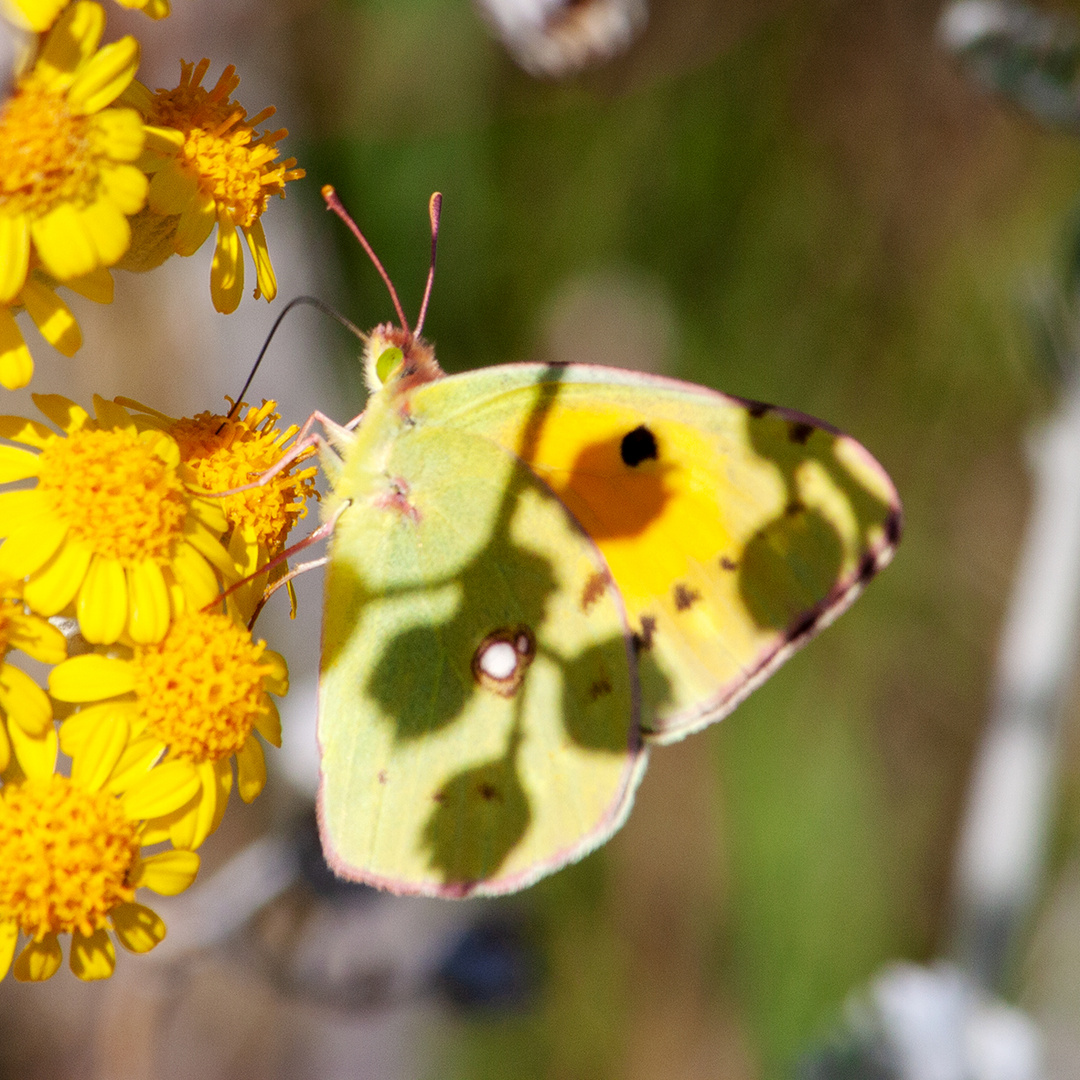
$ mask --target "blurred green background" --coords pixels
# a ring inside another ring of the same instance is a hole
[[[655,753],[629,824],[608,848],[536,887],[520,901],[542,940],[549,977],[537,1008],[509,1018],[447,1026],[434,1077],[776,1077],[837,1018],[843,996],[892,956],[926,960],[940,947],[955,832],[1027,501],[1022,438],[1047,402],[1022,318],[1022,299],[1059,258],[1064,219],[1080,185],[1080,153],[1073,142],[1044,134],[968,86],[933,41],[936,3],[716,3],[676,0],[653,4],[650,27],[628,56],[567,86],[536,81],[513,67],[464,4],[447,0],[381,0],[323,8],[300,28],[318,84],[312,134],[298,151],[315,182],[336,184],[415,312],[427,258],[425,199],[436,188],[445,194],[439,268],[427,329],[447,370],[549,354],[558,297],[574,294],[557,352],[618,364],[625,335],[603,303],[629,297],[655,366],[678,377],[820,415],[860,438],[891,472],[906,504],[906,535],[896,562],[845,616],[716,729]],[[336,300],[362,325],[389,315],[387,298],[361,251],[339,230],[344,283]]]

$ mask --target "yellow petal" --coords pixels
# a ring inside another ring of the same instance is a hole
[[[51,776],[55,769],[58,747],[57,733],[52,725],[41,735],[29,735],[17,724],[10,724],[8,730],[14,754],[27,777],[34,779],[43,779]]]
[[[18,580],[37,571],[49,561],[64,541],[67,534],[67,525],[55,517],[45,517],[30,521],[10,534],[0,547],[0,575]]]
[[[134,641],[141,644],[150,644],[162,640],[169,629],[171,614],[171,607],[169,595],[161,568],[150,560],[145,560],[127,570],[129,611],[128,616],[128,632]]]
[[[193,818],[191,834],[183,846],[193,850],[200,847],[213,830],[218,808],[218,788],[214,762],[201,762],[198,767],[202,789],[202,796],[197,802],[197,808]]]
[[[34,220],[31,225],[31,234],[35,248],[46,270],[59,281],[87,274],[99,265],[97,251],[92,237],[83,224],[82,215],[70,202],[60,202],[48,213]]]
[[[263,708],[257,716],[255,722],[255,730],[268,742],[275,747],[280,748],[282,731],[280,717],[277,707],[271,699],[266,698]]]
[[[80,220],[84,229],[91,238],[97,258],[101,265],[109,266],[118,261],[130,245],[131,229],[128,220],[117,205],[107,198],[100,198],[80,212]]]
[[[176,129],[151,125],[144,125],[146,140],[144,146],[144,153],[153,154],[159,158],[159,167],[164,167],[169,161],[182,147],[185,141],[183,133]],[[145,116],[152,108],[152,97],[147,90],[148,100],[145,108],[131,99],[129,95],[125,94],[125,103],[134,105]]]
[[[59,969],[62,959],[62,953],[56,933],[46,934],[42,941],[28,943],[14,963],[13,968],[14,977],[19,981],[42,981],[48,979]]]
[[[116,402],[106,399],[96,393],[92,395],[95,417],[100,428],[125,431],[135,435],[137,431],[134,419],[126,409]]]
[[[0,483],[7,483],[30,478],[36,476],[39,470],[38,455],[16,447],[0,446]]]
[[[36,619],[23,621],[12,627],[9,637],[9,644],[42,663],[53,665],[62,662],[66,657],[67,643],[62,631],[50,624]]]
[[[119,638],[124,629],[128,614],[128,600],[126,578],[123,567],[114,559],[96,553],[92,559],[79,592],[76,611],[81,633],[88,642],[95,644],[111,644]]]
[[[92,57],[104,31],[105,15],[100,5],[86,0],[79,0],[65,10],[48,36],[36,65],[36,73],[44,77],[54,88],[65,89],[71,85],[78,69]]]
[[[2,919],[0,923],[0,980],[6,977],[11,965],[18,939],[18,925],[13,919]]]
[[[124,719],[114,719],[109,722],[99,724],[90,732],[77,756],[72,761],[71,779],[90,791],[98,791],[105,787],[127,744],[129,736],[129,727]]]
[[[7,733],[6,726],[0,719],[0,775],[9,767],[11,759],[11,745]],[[0,974],[1,980],[4,974]]]
[[[32,399],[39,410],[50,420],[69,435],[85,427],[89,419],[89,415],[83,408],[64,396],[57,394],[31,394]]]
[[[216,204],[212,195],[201,193],[181,214],[175,239],[175,251],[182,256],[189,256],[199,249],[209,236],[217,219],[216,214]]]
[[[136,109],[141,115],[146,116],[152,111],[154,102],[154,95],[146,86],[137,79],[133,79],[117,99],[117,104]]]
[[[9,390],[20,389],[29,383],[33,374],[33,361],[14,316],[8,307],[0,305],[0,385]]]
[[[256,267],[258,291],[259,295],[269,301],[273,300],[277,293],[276,277],[270,258],[263,227],[260,219],[257,219],[243,230]]]
[[[222,313],[229,314],[236,310],[243,293],[244,279],[243,255],[237,228],[231,219],[226,214],[219,214],[216,246],[211,269],[211,289],[212,301],[216,310]]]
[[[21,728],[27,735],[40,738],[52,727],[52,707],[47,695],[30,676],[10,663],[0,663],[0,708],[7,714],[9,722]]]
[[[73,313],[52,289],[31,278],[26,283],[19,297],[41,334],[50,344],[65,356],[71,357],[82,346],[82,334]]]
[[[267,649],[261,657],[261,663],[271,668],[264,677],[264,685],[269,692],[282,696],[288,693],[289,685],[289,676],[287,664],[284,657],[279,653],[273,650]]]
[[[134,214],[140,210],[146,201],[148,183],[145,175],[133,166],[119,165],[111,168],[102,168],[101,173],[102,181],[112,201],[126,214]]]
[[[155,20],[159,20],[168,16],[171,10],[169,0],[146,0],[141,9],[145,15]]]
[[[233,771],[229,757],[214,762],[216,786],[216,806],[215,815],[210,828],[210,834],[214,833],[222,822],[226,809],[233,782]]]
[[[199,198],[198,178],[195,173],[182,167],[177,163],[156,172],[150,181],[147,199],[149,207],[156,213],[164,215],[179,215]]]
[[[173,760],[154,767],[149,773],[134,783],[121,797],[125,813],[132,820],[156,818],[172,812],[184,806],[197,795],[200,789],[200,781],[195,767],[188,761]]]
[[[200,865],[200,856],[192,850],[170,850],[151,856],[141,862],[132,884],[138,887],[146,887],[161,895],[171,896],[179,894],[190,886],[195,879]]]
[[[115,906],[110,914],[110,919],[117,937],[123,947],[134,953],[141,954],[149,951],[164,939],[166,930],[163,920],[149,908],[137,903],[125,903]]]
[[[67,717],[61,722],[59,735],[61,751],[70,757],[74,757],[78,755],[94,730],[103,725],[107,725],[119,720],[128,726],[131,707],[129,702],[107,702],[105,703],[81,707],[79,711]]]
[[[71,658],[56,666],[49,675],[49,691],[56,700],[71,702],[86,702],[99,701],[129,692],[134,688],[134,677],[132,665],[127,661],[95,654],[85,654]]]
[[[113,943],[106,929],[100,928],[88,937],[76,932],[72,936],[69,963],[72,972],[81,980],[92,981],[111,977],[115,969],[116,955]]]
[[[22,288],[28,274],[30,251],[30,231],[27,217],[23,214],[0,213],[0,303],[6,304],[14,300]]]
[[[147,775],[160,760],[165,750],[164,743],[149,734],[131,740],[113,771],[108,787],[110,791],[121,793],[129,788],[139,780]],[[144,843],[152,843],[144,839]]]
[[[99,267],[88,274],[66,280],[64,286],[84,297],[97,303],[107,304],[113,301],[114,285],[111,273],[105,267]]]
[[[78,72],[67,94],[68,105],[76,112],[85,115],[97,113],[112,103],[133,79],[139,60],[139,44],[133,36],[127,36],[98,50]]]
[[[15,415],[2,415],[0,419],[0,437],[39,449],[43,448],[58,437],[45,424]]]
[[[0,11],[6,19],[22,29],[31,30],[40,33],[46,31],[52,24],[59,12],[65,7],[67,0],[36,0],[30,3],[19,3],[19,0],[3,0],[0,4]]]
[[[90,551],[79,544],[65,542],[51,559],[27,581],[23,591],[24,599],[32,610],[48,617],[58,614],[72,601],[84,577],[90,561]],[[0,546],[0,555],[4,549]]]
[[[190,505],[190,512],[199,523],[206,527],[208,531],[218,536],[225,532],[228,527],[228,520],[223,509],[222,500],[218,498],[193,498]],[[230,563],[235,562],[230,554]]]
[[[189,515],[185,520],[183,528],[184,540],[193,547],[210,562],[212,566],[228,580],[235,580],[238,576],[238,571],[226,548],[219,539]]]
[[[266,781],[266,769],[264,756],[261,745],[255,735],[249,735],[243,747],[236,754],[238,775],[237,780],[238,792],[244,803],[249,803],[262,791]]]
[[[183,595],[187,610],[197,611],[212,603],[221,593],[221,585],[209,564],[194,548],[187,544],[180,544],[172,561],[172,568]]]

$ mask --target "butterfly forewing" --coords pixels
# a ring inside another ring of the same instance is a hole
[[[512,452],[554,491],[602,552],[628,613],[642,686],[642,723],[647,737],[662,742],[675,740],[725,715],[789,655],[841,612],[892,554],[900,529],[900,504],[888,475],[859,443],[804,415],[743,401],[668,379],[583,365],[510,365],[438,380],[416,393],[414,414],[453,430],[468,430]]]

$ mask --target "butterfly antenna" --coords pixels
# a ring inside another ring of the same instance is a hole
[[[332,211],[344,222],[360,243],[387,286],[399,320],[403,329],[410,337],[414,336],[405,317],[402,306],[395,288],[388,274],[364,235],[348,213],[331,185],[326,185],[322,188],[321,193],[328,208]]]
[[[295,307],[304,304],[314,307],[335,320],[363,342],[365,334],[353,323],[334,309],[317,298],[309,296],[299,296],[289,301],[276,318],[261,348],[246,380],[239,394],[234,400],[234,404],[225,419],[231,419],[239,409],[261,363],[279,327],[287,314]],[[218,429],[219,434],[224,426],[224,422]]]
[[[415,336],[419,336],[423,326],[432,290],[436,264],[437,242],[441,214],[442,194],[436,191],[429,200],[429,216],[431,224],[431,252],[429,270],[424,294],[415,330]]]

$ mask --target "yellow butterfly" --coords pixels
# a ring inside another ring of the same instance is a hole
[[[391,286],[402,327],[380,326],[367,337],[364,366],[372,393],[364,414],[346,428],[329,423],[321,458],[334,489],[325,511],[333,527],[325,595],[318,731],[322,762],[318,812],[324,851],[337,874],[397,892],[454,897],[514,892],[608,840],[625,820],[651,744],[675,741],[721,718],[850,603],[893,554],[902,527],[899,499],[885,471],[858,442],[807,416],[660,377],[590,365],[513,364],[446,377],[418,331],[409,329]],[[437,230],[438,200],[432,199],[433,239]]]

